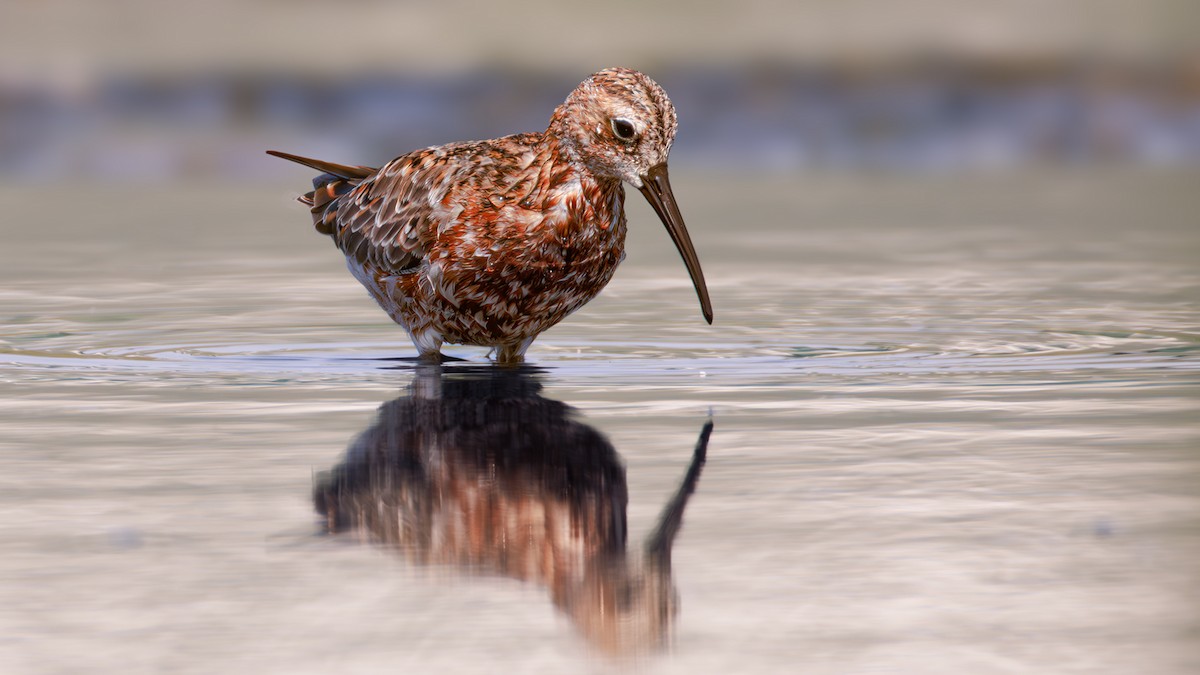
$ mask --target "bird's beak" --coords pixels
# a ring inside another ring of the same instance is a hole
[[[645,175],[641,176],[642,185],[639,189],[659,216],[682,257],[697,291],[703,315],[710,325],[713,320],[713,311],[699,260],[693,246],[671,189],[669,181],[667,164],[663,162],[652,167]]]

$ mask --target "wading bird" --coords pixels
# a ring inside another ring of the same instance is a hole
[[[411,152],[377,168],[340,165],[274,151],[268,153],[325,172],[313,181],[314,189],[298,199],[310,207],[316,230],[331,237],[346,257],[350,270],[394,321],[406,329],[424,361],[440,361],[443,342],[493,347],[497,363],[519,363],[535,337],[592,299],[607,284],[624,255],[626,229],[623,182],[638,188],[656,211],[678,249],[694,283],[705,319],[712,323],[712,308],[700,264],[668,181],[667,160],[678,124],[674,107],[660,86],[640,71],[611,67],[587,78],[557,107],[545,132],[519,134],[486,141],[454,143]]]

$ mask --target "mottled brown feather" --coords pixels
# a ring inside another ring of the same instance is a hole
[[[546,131],[428,148],[400,156],[378,169],[340,165],[273,151],[269,153],[326,172],[300,200],[310,207],[317,231],[330,235],[346,255],[350,269],[391,317],[407,330],[423,356],[437,358],[442,342],[494,346],[499,361],[519,361],[534,338],[595,296],[607,284],[625,252],[624,180],[642,189],[642,176],[665,164],[676,126],[674,109],[659,86],[643,74],[621,67],[598,72],[579,85],[555,112]],[[616,137],[610,123],[616,118],[635,120],[641,134],[636,142]],[[692,253],[689,265],[705,304],[708,299]]]

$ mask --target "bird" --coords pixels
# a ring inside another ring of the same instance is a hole
[[[407,331],[422,362],[441,362],[443,343],[489,347],[496,364],[521,363],[534,338],[594,298],[607,285],[625,254],[624,183],[639,189],[656,212],[681,256],[695,288],[705,320],[712,324],[713,310],[698,257],[670,186],[667,160],[677,129],[677,112],[662,87],[644,73],[625,67],[599,70],[581,82],[553,112],[545,131],[429,147],[402,155],[378,168],[337,164],[272,150],[267,153],[322,172],[299,201],[309,207],[316,230],[330,237],[346,257],[348,269],[392,319]]]

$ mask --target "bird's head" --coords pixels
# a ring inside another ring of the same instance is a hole
[[[597,176],[622,180],[640,189],[646,175],[652,167],[666,162],[676,132],[677,122],[674,106],[660,86],[643,73],[625,68],[610,68],[598,72],[583,81],[555,111],[550,127],[563,143],[568,153]]]
[[[582,82],[553,113],[548,133],[558,139],[566,156],[598,177],[624,181],[639,189],[658,214],[683,258],[696,288],[706,320],[712,323],[712,310],[701,267],[668,181],[667,161],[677,128],[676,111],[664,90],[645,74],[632,69],[616,67],[599,71]]]

